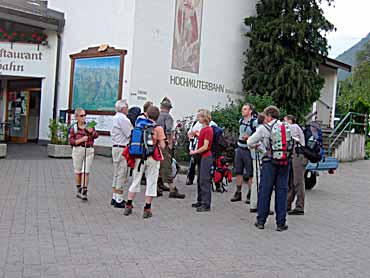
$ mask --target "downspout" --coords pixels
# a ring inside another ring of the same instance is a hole
[[[59,82],[59,68],[60,64],[61,46],[61,36],[60,32],[57,32],[57,56],[56,65],[55,82],[54,95],[53,114],[53,119],[56,119],[57,117],[58,100]]]

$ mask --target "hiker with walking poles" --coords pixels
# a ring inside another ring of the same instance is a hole
[[[87,195],[89,179],[89,175],[94,157],[94,140],[99,136],[94,127],[89,127],[86,123],[86,114],[85,110],[81,108],[77,108],[75,111],[75,116],[76,122],[70,127],[69,138],[69,144],[73,147],[72,154],[73,165],[75,174],[76,190],[77,190],[76,197],[86,201],[88,200]]]
[[[286,222],[288,184],[291,161],[291,157],[293,148],[293,139],[291,135],[290,127],[287,123],[279,121],[280,111],[274,106],[270,106],[264,109],[267,123],[257,128],[256,132],[247,140],[247,146],[252,147],[260,143],[266,148],[266,152],[262,159],[262,164],[258,196],[257,219],[255,226],[259,229],[263,229],[269,214],[271,195],[275,189],[275,206],[277,231],[281,232],[288,229]]]

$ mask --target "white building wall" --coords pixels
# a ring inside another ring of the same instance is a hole
[[[71,61],[69,55],[78,53],[85,49],[106,43],[117,49],[124,49],[129,52],[125,57],[123,92],[123,97],[127,97],[127,93],[130,81],[130,69],[132,62],[132,52],[131,54],[134,30],[134,23],[135,0],[107,0],[103,1],[93,0],[86,1],[64,0],[49,0],[48,5],[49,8],[63,12],[65,16],[65,27],[62,36],[59,89],[58,105],[58,109],[68,109],[70,72]],[[100,138],[101,144],[106,144],[110,142],[104,138]]]
[[[154,101],[158,105],[163,96],[168,96],[173,102],[173,115],[178,118],[194,113],[200,108],[211,108],[216,105],[224,105],[229,102],[228,96],[232,98],[237,97],[236,92],[241,92],[242,88],[241,82],[242,78],[244,61],[243,53],[248,45],[247,40],[244,36],[245,30],[243,22],[245,17],[256,14],[255,8],[256,0],[247,1],[243,0],[215,0],[204,0],[201,33],[200,64],[199,74],[195,74],[171,69],[172,51],[176,0],[151,1],[147,0],[136,0],[134,48],[132,52],[133,58],[130,93],[130,104],[142,105],[146,99]],[[230,94],[171,85],[170,76],[188,77],[198,80],[221,84],[225,89],[235,92]]]
[[[319,70],[319,74],[325,79],[325,83],[323,88],[321,91],[320,101],[316,101],[316,106],[317,114],[316,119],[321,122],[323,127],[328,127],[332,125],[335,111],[336,87],[337,89],[337,70],[329,67],[324,66],[320,66]]]

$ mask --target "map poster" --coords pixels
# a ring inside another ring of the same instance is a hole
[[[201,34],[203,0],[176,0],[175,18],[173,39],[172,62],[172,69],[174,69],[194,73],[199,73],[200,56]]]
[[[120,70],[121,56],[109,56],[105,57],[83,58],[75,59],[73,82],[73,87],[72,110],[80,107],[88,111],[115,111],[115,103],[119,97],[119,90]]]

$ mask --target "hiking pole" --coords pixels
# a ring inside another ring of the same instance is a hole
[[[85,190],[86,186],[86,163],[87,157],[86,144],[86,140],[84,143],[84,160],[83,175],[83,190]]]
[[[258,172],[259,174],[258,170],[259,164],[259,155],[256,151],[256,180],[257,192],[258,194],[259,188],[259,177]]]

